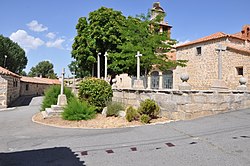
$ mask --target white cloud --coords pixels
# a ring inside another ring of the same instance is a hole
[[[59,38],[54,41],[50,41],[46,43],[47,48],[48,47],[52,47],[56,48],[63,49],[62,43],[66,40],[65,39]]]
[[[184,41],[180,41],[175,45],[178,46],[179,46],[187,43],[191,41],[190,40],[186,40]]]
[[[18,30],[17,32],[13,32],[10,36],[10,39],[13,40],[13,41],[18,43],[21,47],[27,51],[31,49],[35,49],[44,44],[44,41],[39,38],[36,38],[32,36],[28,35],[28,33],[26,31],[22,30]]]
[[[56,34],[51,32],[50,32],[45,36],[50,39],[54,39],[56,36]]]
[[[49,28],[43,25],[38,23],[38,21],[34,20],[27,24],[27,26],[28,26],[30,30],[37,32],[41,32],[49,30],[47,29]]]

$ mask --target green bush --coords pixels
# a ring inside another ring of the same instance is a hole
[[[97,109],[93,106],[91,106],[86,102],[80,102],[79,100],[75,99],[71,99],[68,103],[68,105],[64,108],[64,112],[62,114],[63,119],[68,120],[89,120],[95,118],[96,114],[95,109]]]
[[[61,86],[59,85],[54,85],[50,86],[47,90],[46,88],[44,99],[43,99],[41,111],[44,111],[46,107],[47,108],[50,108],[52,104],[53,105],[56,105],[57,103],[58,95],[60,94]],[[72,98],[75,98],[74,94],[72,93],[71,89],[70,89],[66,87],[64,87],[64,93],[66,96],[68,101],[69,100]]]
[[[107,116],[118,116],[119,115],[119,111],[123,111],[124,109],[124,107],[122,103],[111,101],[113,102],[109,102],[107,105],[107,113],[106,111]]]
[[[126,110],[126,120],[130,122],[134,120],[138,120],[139,118],[139,114],[137,110],[131,106],[129,106]]]
[[[150,123],[148,122],[152,119],[148,116],[150,115],[143,114],[142,116],[141,114],[140,121],[145,124]]]
[[[139,106],[138,112],[142,115],[144,114],[149,116],[150,118],[154,118],[158,116],[160,112],[160,108],[159,107],[155,101],[150,99],[146,99],[146,100],[140,103],[140,108]]]
[[[87,78],[79,84],[79,99],[83,101],[86,101],[91,105],[95,106],[100,111],[105,107],[107,102],[111,101],[113,94],[111,86],[105,81],[100,79],[94,78]]]

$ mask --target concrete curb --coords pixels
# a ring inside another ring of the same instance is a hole
[[[0,109],[0,112],[5,111],[11,111],[16,109],[16,107],[12,107],[10,108],[6,108]]]
[[[33,115],[32,118],[32,122],[46,126],[55,127],[55,128],[70,129],[78,129],[93,130],[101,130],[116,129],[120,129],[139,127],[147,126],[156,125],[161,125],[173,122],[174,122],[176,121],[172,120],[165,122],[158,122],[149,124],[139,125],[135,125],[124,127],[118,127],[102,128],[94,128],[80,127],[76,127],[62,126],[53,124],[49,124],[41,122],[34,120],[34,116],[36,115]]]

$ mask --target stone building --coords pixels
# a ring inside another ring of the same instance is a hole
[[[20,96],[30,95],[39,96],[44,94],[45,88],[46,90],[49,86],[58,84],[59,86],[60,82],[60,81],[56,79],[52,79],[36,77],[21,77],[20,84]]]
[[[46,88],[47,89],[50,85],[60,84],[60,81],[56,79],[51,79],[34,77],[22,77],[2,67],[0,67],[0,109],[8,107],[9,105],[19,97],[22,96],[30,95],[35,96],[43,95]]]
[[[20,96],[20,76],[2,67],[0,67],[0,109],[2,108],[6,108],[9,104]]]
[[[215,81],[218,80],[219,74],[218,61],[219,53],[221,57],[221,71],[222,75],[221,78],[224,82],[226,87],[230,89],[236,89],[239,84],[239,78],[244,77],[248,80],[250,80],[250,25],[245,25],[240,32],[233,34],[226,34],[222,32],[219,32],[190,42],[176,47],[176,58],[179,60],[188,60],[187,67],[177,67],[174,71],[174,88],[177,89],[181,81],[179,76],[183,73],[187,73],[189,76],[189,83],[192,87],[192,89],[210,89]]]

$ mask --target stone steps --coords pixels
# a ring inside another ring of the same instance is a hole
[[[51,108],[46,108],[45,111],[43,111],[41,112],[43,116],[44,119],[52,117],[57,117],[61,116],[61,114],[63,111],[63,107],[56,105],[52,105]]]

